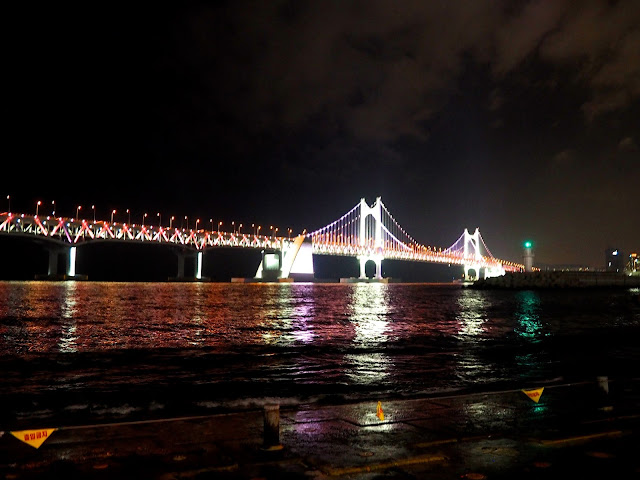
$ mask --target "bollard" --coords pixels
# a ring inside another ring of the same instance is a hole
[[[598,376],[597,379],[598,385],[607,395],[609,392],[608,377],[606,376]]]
[[[280,444],[279,435],[279,405],[275,404],[268,404],[264,406],[264,440],[263,449],[271,451],[276,450],[280,450],[284,447]]]

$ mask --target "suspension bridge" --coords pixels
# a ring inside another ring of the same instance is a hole
[[[291,237],[253,233],[227,232],[203,229],[190,229],[100,221],[61,217],[31,215],[6,212],[0,215],[0,235],[19,236],[45,244],[49,252],[48,277],[58,277],[59,259],[63,258],[65,278],[78,278],[75,266],[77,248],[92,242],[129,242],[163,244],[175,248],[178,255],[177,279],[184,278],[184,263],[186,258],[195,257],[195,280],[202,280],[203,255],[208,249],[224,247],[258,249],[262,251],[262,260],[255,275],[256,280],[285,280],[301,276],[307,279],[313,278],[313,255],[330,255],[356,257],[360,266],[360,279],[366,279],[366,264],[371,261],[375,264],[374,279],[382,280],[382,260],[386,259],[445,264],[462,266],[465,280],[476,278],[502,275],[507,271],[524,271],[524,265],[494,257],[486,245],[477,227],[472,235],[466,228],[457,240],[448,248],[438,248],[421,244],[405,231],[378,197],[372,206],[364,199],[335,221],[315,231]]]

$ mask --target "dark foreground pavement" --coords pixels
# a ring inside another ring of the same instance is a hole
[[[316,479],[333,478],[358,479],[484,479],[595,478],[605,476],[613,478],[640,478],[640,380],[608,382],[608,393],[596,382],[547,386],[536,404],[520,390],[411,400],[383,401],[384,422],[376,416],[377,401],[347,405],[280,409],[279,439],[283,449],[264,449],[264,416],[262,411],[133,423],[59,428],[37,449],[23,443],[5,431],[0,438],[0,478],[15,479],[49,478],[160,479]]]

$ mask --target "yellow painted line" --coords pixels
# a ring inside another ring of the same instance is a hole
[[[415,444],[416,448],[427,448],[429,447],[447,444],[478,441],[484,440],[501,438],[503,436],[500,434],[493,433],[491,434],[486,434],[474,436],[463,437],[455,438],[451,438],[436,440],[428,442],[424,442]]]
[[[459,439],[455,438],[448,438],[450,439],[433,440],[435,441],[428,442],[424,442],[416,444],[414,445],[418,448],[429,448],[429,447],[441,445],[453,443],[457,443]]]
[[[588,441],[600,438],[612,437],[616,437],[621,436],[624,432],[617,430],[611,431],[587,435],[577,436],[558,439],[550,440],[540,440],[539,443],[545,446],[557,446]]]
[[[238,469],[238,463],[233,464],[215,467],[209,467],[191,471],[176,472],[164,474],[161,478],[164,480],[171,480],[185,478],[189,478],[199,476],[206,473],[225,472],[232,472]]]
[[[424,455],[426,456],[421,456],[383,462],[359,466],[338,468],[328,467],[322,468],[325,474],[332,476],[339,476],[360,473],[368,472],[410,465],[432,463],[445,461],[447,458],[441,455]]]
[[[640,418],[640,414],[631,414],[627,415],[612,417],[583,421],[582,423],[586,425],[588,424],[601,423],[610,423],[616,421],[634,420]]]

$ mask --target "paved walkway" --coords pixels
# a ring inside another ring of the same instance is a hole
[[[609,382],[607,394],[597,382],[546,387],[537,404],[520,391],[514,391],[409,400],[382,401],[384,421],[377,417],[377,402],[280,410],[279,449],[265,449],[264,416],[262,411],[144,422],[62,428],[54,432],[39,449],[31,448],[5,431],[0,439],[0,473],[3,478],[148,478],[168,480],[217,478],[228,479],[300,479],[319,478],[379,479],[386,478],[474,479],[493,478],[578,478],[582,475],[604,475],[620,478],[639,477],[640,463],[637,453],[640,435],[640,381]]]

